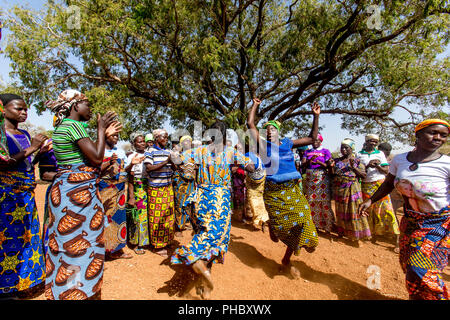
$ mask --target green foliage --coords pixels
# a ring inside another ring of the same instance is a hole
[[[247,114],[253,97],[263,99],[257,119],[264,120],[277,118],[284,122],[286,130],[298,134],[309,134],[310,104],[317,99],[322,106],[322,113],[342,114],[343,127],[355,133],[378,131],[383,138],[410,141],[413,126],[431,113],[449,105],[449,58],[436,58],[448,46],[448,8],[443,1],[433,0],[379,1],[371,0],[357,1],[313,0],[291,1],[274,0],[212,1],[188,0],[167,1],[153,0],[77,0],[60,2],[49,0],[45,9],[40,12],[15,7],[5,25],[12,32],[5,52],[13,62],[13,77],[18,81],[20,89],[42,110],[43,102],[69,87],[83,91],[92,99],[95,112],[116,110],[125,124],[125,136],[138,128],[149,130],[161,125],[168,118],[176,129],[191,126],[194,120],[201,120],[206,128],[217,118],[225,120],[232,129],[245,128]],[[67,13],[66,6],[77,6],[80,11],[79,28],[73,26],[73,14]],[[372,4],[380,8],[377,29],[369,23],[375,16],[367,10]],[[396,120],[399,112],[405,112],[407,121]]]

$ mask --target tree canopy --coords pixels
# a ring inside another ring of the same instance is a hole
[[[383,1],[349,0],[312,0],[292,1],[270,0],[79,0],[58,2],[49,0],[45,9],[39,12],[19,7],[9,13],[5,25],[11,32],[5,52],[12,61],[12,75],[23,92],[42,110],[44,102],[68,87],[82,90],[93,100],[94,111],[115,110],[126,125],[127,134],[139,128],[152,129],[168,118],[174,127],[186,127],[200,119],[206,127],[216,119],[224,119],[232,129],[243,128],[253,97],[262,99],[257,119],[277,119],[284,122],[286,131],[306,132],[311,115],[310,104],[315,100],[321,104],[323,114],[342,115],[342,127],[356,133],[371,131],[380,132],[385,139],[394,138],[402,142],[411,139],[413,125],[432,113],[449,106],[449,57],[439,58],[449,43],[449,9],[444,0],[387,0]],[[405,122],[395,118],[394,113],[400,110],[407,114]]]

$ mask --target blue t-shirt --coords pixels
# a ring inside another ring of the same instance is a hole
[[[281,139],[281,145],[278,146],[273,144],[269,141],[265,142],[267,143],[266,154],[260,154],[267,174],[266,180],[277,183],[281,183],[287,181],[301,178],[300,174],[297,170],[295,164],[294,152],[292,150],[293,144],[292,140],[288,138]]]

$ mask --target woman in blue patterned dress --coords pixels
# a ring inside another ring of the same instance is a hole
[[[192,265],[194,271],[201,276],[203,284],[199,289],[203,298],[207,299],[214,286],[211,275],[211,268],[213,263],[223,263],[224,256],[227,251],[230,238],[231,220],[231,196],[229,185],[231,178],[230,164],[236,163],[245,165],[246,170],[254,171],[254,165],[249,163],[249,159],[245,157],[235,149],[231,147],[226,147],[226,128],[223,122],[217,122],[210,128],[217,131],[212,143],[206,146],[201,146],[184,153],[183,157],[184,163],[194,163],[198,168],[196,192],[186,199],[185,205],[194,204],[194,211],[191,219],[195,233],[190,243],[177,249],[171,259],[172,264]]]
[[[14,295],[37,286],[45,280],[45,268],[39,221],[34,192],[36,186],[33,161],[33,155],[48,138],[39,133],[32,139],[27,131],[18,129],[18,124],[26,120],[28,107],[22,97],[11,94],[1,94],[0,98],[5,108],[5,124],[8,150],[12,160],[0,166],[0,292]]]

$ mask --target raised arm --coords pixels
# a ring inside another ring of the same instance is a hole
[[[293,148],[312,144],[315,139],[317,138],[319,127],[319,123],[320,107],[318,103],[314,102],[311,108],[313,113],[313,123],[311,131],[308,137],[298,138],[300,139],[293,140]]]
[[[255,124],[256,113],[259,105],[261,104],[261,100],[257,99],[259,98],[254,98],[253,100],[253,104],[247,119],[247,126],[249,130],[250,134],[253,139],[257,144],[258,150],[261,145],[260,136]]]

